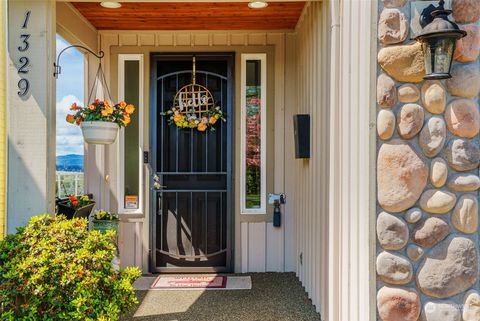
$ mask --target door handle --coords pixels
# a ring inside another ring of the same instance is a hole
[[[162,185],[158,182],[155,181],[153,185],[153,189],[156,190],[161,190],[163,189],[168,187],[163,185]]]

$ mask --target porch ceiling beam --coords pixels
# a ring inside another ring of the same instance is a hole
[[[126,3],[132,3],[147,2],[170,3],[190,3],[194,2],[201,3],[205,3],[212,2],[210,3],[219,2],[232,2],[232,0],[217,0],[213,1],[209,0],[144,0],[140,1],[132,0],[121,0],[117,2]],[[103,1],[97,0],[55,0],[58,2],[101,2]],[[267,0],[267,2],[303,2],[306,0]],[[235,0],[235,2],[243,2],[247,3],[251,1],[252,0]],[[309,0],[312,1],[323,1],[321,0]]]

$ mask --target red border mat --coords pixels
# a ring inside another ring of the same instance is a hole
[[[159,275],[153,283],[150,288],[152,289],[175,288],[195,288],[199,289],[212,288],[225,288],[226,286],[227,276],[194,276],[196,275],[188,276],[175,276]]]

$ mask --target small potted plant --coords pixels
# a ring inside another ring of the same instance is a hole
[[[135,110],[134,106],[123,101],[114,105],[107,100],[104,101],[97,99],[86,108],[79,106],[75,103],[69,108],[76,113],[74,114],[68,114],[66,118],[67,122],[78,125],[81,127],[85,142],[92,144],[112,144],[116,139],[119,128],[127,126],[131,121],[131,116]]]
[[[104,233],[108,230],[112,230],[118,233],[119,218],[117,214],[114,214],[106,211],[100,210],[98,211],[97,211],[93,214],[92,219],[93,229],[96,230],[100,231]]]
[[[87,218],[93,210],[95,203],[92,199],[91,195],[85,195],[81,196],[71,195],[65,200],[61,200],[57,202],[57,213],[65,215],[68,219],[77,218]]]

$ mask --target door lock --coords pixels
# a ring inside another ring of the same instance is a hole
[[[283,193],[279,193],[281,194],[269,194],[268,200],[269,204],[273,204],[274,206],[273,221],[273,226],[276,227],[280,227],[281,225],[281,204],[285,204],[286,200],[285,194]]]

